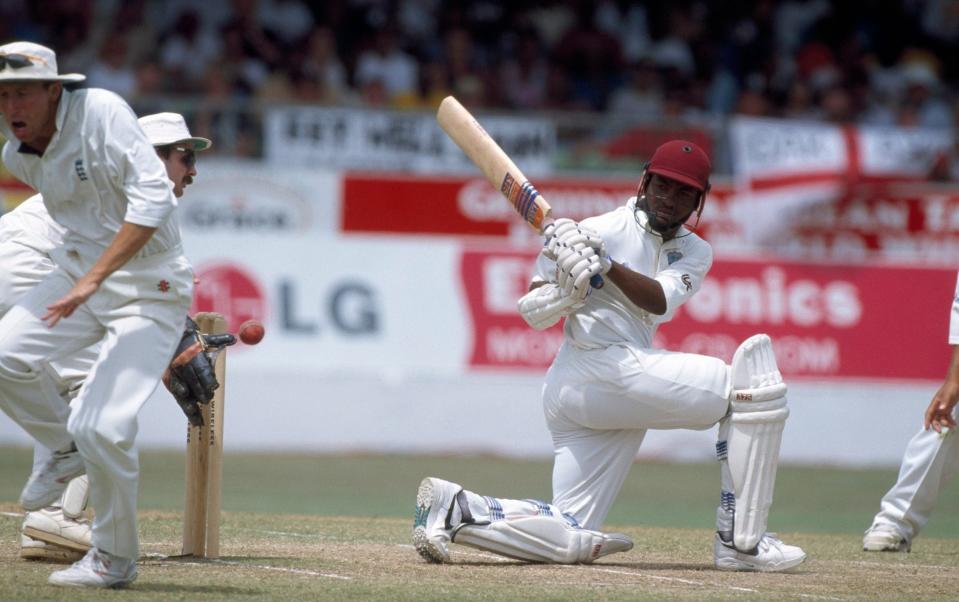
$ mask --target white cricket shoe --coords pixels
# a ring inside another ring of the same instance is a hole
[[[893,525],[889,523],[877,523],[873,524],[870,528],[866,530],[863,539],[863,551],[880,551],[909,552],[911,549],[911,542]]]
[[[90,522],[86,519],[77,520],[66,516],[61,508],[51,507],[27,513],[22,529],[23,533],[33,539],[38,540],[85,553],[92,547],[92,531]]]
[[[69,568],[54,572],[49,578],[49,583],[55,585],[77,587],[119,588],[125,587],[133,582],[137,576],[136,563],[134,559],[126,559],[101,551],[96,548],[91,548],[82,559],[76,562]]]
[[[31,475],[21,494],[20,502],[24,509],[31,511],[39,510],[50,505],[59,498],[71,480],[76,477],[85,474],[86,470],[80,453],[76,449],[66,452],[56,452],[39,468]]]
[[[83,554],[74,550],[62,547],[42,541],[34,539],[21,533],[20,557],[24,559],[31,560],[66,563],[72,563],[82,558]]]
[[[806,558],[805,552],[799,547],[786,544],[770,533],[765,534],[757,545],[754,554],[742,552],[736,549],[731,541],[725,541],[717,531],[714,542],[714,560],[716,568],[721,570],[736,571],[780,572],[794,568],[803,562]]]
[[[449,544],[453,527],[451,523],[456,495],[464,488],[454,483],[436,478],[424,478],[418,488],[412,537],[413,543],[419,554],[426,560],[433,563],[445,563],[450,561]]]

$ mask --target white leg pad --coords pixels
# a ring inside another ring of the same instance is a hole
[[[89,500],[89,484],[87,475],[82,475],[70,481],[63,493],[59,503],[64,515],[69,518],[78,519],[82,517],[84,510],[86,510]]]
[[[753,550],[766,532],[769,508],[772,502],[783,428],[789,413],[786,403],[786,386],[778,369],[769,337],[765,333],[751,337],[741,344],[734,355],[731,368],[732,387],[730,412],[726,419],[729,423],[727,446],[728,465],[735,495],[735,507],[733,536],[736,548],[742,551]]]
[[[512,558],[531,562],[565,564],[589,563],[602,556],[615,552],[626,551],[632,548],[632,541],[624,535],[603,533],[570,526],[563,519],[539,516],[495,521],[488,524],[466,524],[455,530],[451,541]]]

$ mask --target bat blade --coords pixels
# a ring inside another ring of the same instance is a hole
[[[551,222],[551,208],[547,201],[542,197],[517,166],[470,113],[452,96],[448,96],[440,104],[437,114],[437,120],[441,127],[481,171],[489,183],[501,192],[525,221],[539,233]]]
[[[538,192],[523,173],[466,108],[454,96],[447,96],[440,104],[437,113],[437,120],[440,126],[482,172],[490,184],[504,195],[523,219],[540,234],[553,220],[550,205]],[[590,282],[593,288],[601,288],[604,283],[602,277],[597,274],[592,277]]]

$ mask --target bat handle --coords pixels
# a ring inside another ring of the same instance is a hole
[[[591,287],[595,289],[599,289],[603,287],[605,283],[604,280],[600,274],[597,274],[591,277],[590,282]],[[538,224],[534,224],[542,235],[547,228],[549,226],[541,226]],[[548,236],[547,239],[547,243],[549,239]],[[548,218],[548,212],[547,215]]]

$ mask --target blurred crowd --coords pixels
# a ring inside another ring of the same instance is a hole
[[[575,110],[624,114],[641,119],[739,114],[822,119],[829,121],[952,127],[957,119],[959,62],[959,0],[757,0],[632,2],[620,0],[327,0],[312,2],[301,0],[4,0],[0,5],[0,40],[32,39],[57,49],[63,71],[87,73],[89,85],[111,89],[132,100],[160,96],[195,96],[209,101],[254,100],[403,108],[435,107],[441,97],[454,92],[467,106],[519,110]]]

